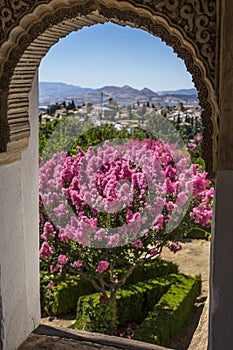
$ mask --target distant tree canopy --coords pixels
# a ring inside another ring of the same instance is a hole
[[[73,99],[72,102],[69,102],[67,108],[67,110],[72,110],[76,109],[76,106]]]
[[[61,104],[58,104],[57,102],[54,104],[52,104],[47,107],[47,114],[52,115],[54,115],[55,114],[56,110],[61,108]]]
[[[47,107],[47,113],[50,115],[54,115],[57,109],[58,110],[64,108],[67,110],[67,111],[76,109],[76,106],[74,100],[73,99],[70,103],[70,100],[67,105],[66,101],[64,101],[61,103],[56,102],[55,104],[52,104]]]
[[[161,118],[157,119],[156,114],[148,118],[147,125],[147,130],[140,127],[134,128],[123,127],[119,130],[112,124],[104,124],[100,126],[96,126],[91,120],[85,122],[83,127],[83,122],[74,119],[69,116],[58,119],[51,120],[39,118],[39,153],[41,156],[48,140],[54,132],[56,132],[57,138],[52,139],[49,144],[51,154],[61,151],[69,145],[68,150],[69,155],[75,154],[78,144],[85,152],[89,146],[95,146],[103,142],[108,139],[122,139],[127,140],[133,138],[142,140],[145,138],[149,138],[156,139],[161,137],[157,130],[166,130],[166,117],[164,121],[165,124],[164,129],[161,124]],[[202,126],[201,122],[197,116],[191,117],[189,115],[190,123],[183,123],[180,115],[178,114],[177,120],[170,121],[175,128],[174,130],[175,135],[173,141],[173,135],[169,134],[168,142],[175,142],[176,138],[175,129],[177,130],[185,143],[187,144],[191,141],[198,135],[202,134]],[[196,146],[195,155],[192,151],[192,161],[198,163],[197,159],[201,158],[201,148]],[[153,130],[156,130],[156,137],[153,133]],[[56,108],[59,104],[55,104]]]
[[[85,152],[89,146],[94,146],[100,144],[106,140],[117,139],[121,139],[128,140],[132,138],[136,138],[142,140],[145,138],[154,138],[148,131],[138,128],[134,128],[130,131],[125,127],[119,130],[113,124],[104,124],[100,126],[96,126],[90,121],[86,122],[86,128],[83,129],[83,133],[79,134],[82,127],[82,123],[69,117],[65,117],[60,120],[56,119],[49,121],[42,120],[39,124],[39,153],[41,156],[48,140],[55,131],[60,136],[52,141],[50,141],[51,155],[57,151],[61,151],[69,144],[70,146],[68,151],[69,155],[75,154],[78,144]],[[74,135],[78,135],[75,139]]]

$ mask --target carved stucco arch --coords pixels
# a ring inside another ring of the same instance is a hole
[[[140,28],[160,38],[175,50],[178,56],[183,59],[188,70],[192,75],[194,83],[198,91],[200,103],[203,111],[202,116],[204,131],[203,151],[208,172],[213,175],[215,168],[217,143],[218,109],[216,100],[215,89],[217,83],[216,74],[216,6],[215,1],[199,0],[131,0],[127,1],[119,0],[91,0],[87,1],[75,0],[55,0],[49,1],[13,0],[9,6],[7,0],[4,5],[0,5],[0,11],[2,22],[0,37],[1,42],[0,57],[0,153],[0,164],[19,159],[22,152],[26,147],[30,132],[30,127],[28,118],[29,94],[34,75],[43,57],[52,45],[71,32],[84,26],[111,21],[120,25],[129,25],[133,27]]]

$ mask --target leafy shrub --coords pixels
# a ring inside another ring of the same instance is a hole
[[[161,298],[159,302],[155,305],[153,310],[149,312],[147,316],[135,332],[135,339],[164,346],[169,346],[171,340],[179,329],[183,326],[189,315],[193,307],[197,297],[200,293],[201,287],[201,281],[200,276],[196,277],[191,277],[180,274],[178,275],[172,275],[178,279]]]
[[[77,301],[80,296],[89,294],[95,291],[92,285],[88,282],[80,278],[78,279],[79,278],[75,279],[72,279],[67,282],[62,282],[58,285],[54,294],[54,302],[52,306],[52,313],[55,314],[64,314],[72,311],[76,309],[77,305]]]
[[[77,303],[80,296],[90,294],[95,292],[94,288],[89,282],[84,280],[79,276],[72,276],[65,282],[60,282],[56,287],[55,285],[52,289],[41,285],[41,302],[42,310],[48,314],[53,315],[59,315],[71,312],[75,312],[77,307]],[[126,281],[126,285],[133,284],[142,281],[168,275],[172,273],[178,273],[178,268],[176,264],[159,259],[153,260],[155,261],[148,262],[134,270],[132,274]],[[50,277],[48,276],[44,283],[47,285]]]
[[[114,129],[106,127],[93,130],[88,123],[79,137],[74,131],[80,132],[81,125],[67,119],[57,126],[46,147],[47,151],[40,160],[40,248],[41,270],[44,274],[50,273],[51,277],[47,286],[52,289],[48,293],[51,310],[54,286],[66,280],[67,276],[76,274],[89,281],[92,286],[106,298],[111,306],[116,305],[117,290],[122,287],[135,269],[147,261],[157,259],[166,245],[174,253],[180,249],[179,238],[193,226],[200,225],[207,227],[211,226],[213,190],[205,172],[199,171],[199,166],[191,164],[187,150],[184,146],[162,140],[144,139],[131,139],[132,133],[123,143],[111,138],[96,148],[90,146],[91,139],[93,146],[104,140],[107,132],[109,136],[116,135]],[[162,117],[164,125],[161,130],[162,134],[167,125]],[[75,139],[83,146],[76,148]],[[172,130],[172,137],[176,136],[176,130]],[[116,309],[112,316],[117,320]],[[73,154],[71,149],[75,144],[75,149]],[[122,272],[118,269],[123,267]]]
[[[173,274],[178,273],[178,267],[175,263],[167,261],[165,261],[161,259],[154,259],[156,260],[150,262],[146,262],[144,265],[138,266],[138,267],[129,277],[126,281],[125,285],[134,284],[140,281],[143,281],[151,279],[155,279],[158,277],[164,277],[170,274],[175,273]]]
[[[159,278],[156,280],[152,279],[145,282],[139,282],[133,285],[127,286],[119,290],[116,298],[117,308],[117,323],[120,327],[136,320],[140,323],[146,316],[148,312],[153,306],[168,289],[174,281],[174,277],[170,276],[166,278]],[[80,297],[78,301],[76,322],[74,328],[80,328],[85,330],[102,332],[103,322],[109,321],[106,317],[108,306],[104,301],[101,301],[100,293],[96,293]],[[105,318],[105,321],[102,319]]]
[[[209,233],[207,230],[208,229],[204,229],[195,227],[196,228],[192,228],[189,232],[188,231],[187,238],[194,239],[201,239],[209,241],[211,237],[210,231]]]

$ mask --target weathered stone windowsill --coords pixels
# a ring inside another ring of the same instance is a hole
[[[103,334],[87,332],[85,331],[65,329],[52,327],[43,325],[39,325],[39,326],[28,338],[21,346],[18,350],[39,350],[51,348],[52,349],[59,349],[70,350],[74,349],[85,350],[168,350],[170,349],[155,345],[113,336],[107,336]]]

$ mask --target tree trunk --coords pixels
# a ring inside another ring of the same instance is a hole
[[[111,335],[115,335],[117,330],[117,305],[116,301],[117,289],[115,286],[110,289],[110,297],[107,301],[109,307],[110,317],[109,332]]]

